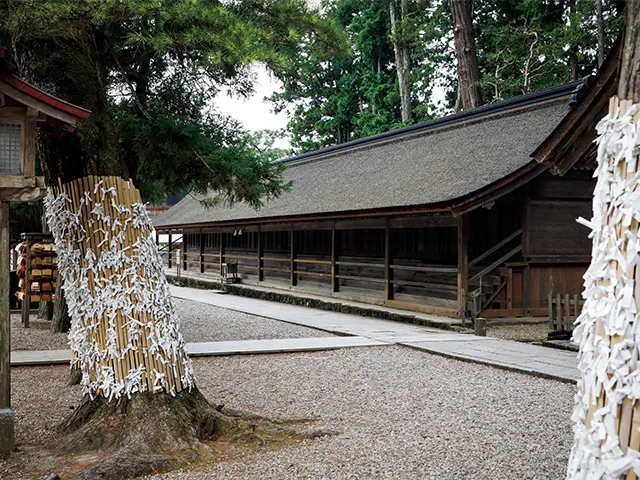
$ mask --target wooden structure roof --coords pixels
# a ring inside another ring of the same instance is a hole
[[[6,50],[0,47],[0,106],[6,109],[17,106],[31,108],[39,112],[42,116],[39,120],[43,126],[57,130],[68,131],[73,131],[78,122],[89,117],[90,111],[67,102],[47,93],[20,79],[13,74],[15,68],[6,58]]]
[[[559,123],[546,140],[539,145],[532,155],[540,164],[549,166],[552,173],[563,175],[572,168],[581,169],[594,169],[596,165],[597,148],[594,142],[596,138],[596,126],[599,120],[608,113],[609,99],[616,93],[618,81],[618,72],[621,50],[621,41],[618,40],[605,61],[595,76],[586,78],[586,85],[582,88],[575,104],[571,110]]]
[[[554,129],[570,109],[570,101],[579,83],[572,83],[378,135],[283,160],[288,167],[284,179],[293,181],[293,190],[270,202],[258,211],[243,204],[227,207],[205,208],[196,196],[189,195],[153,222],[159,227],[191,227],[216,224],[222,225],[392,214],[407,214],[423,212],[442,212],[455,215],[474,208],[515,188],[546,169],[532,160],[531,153]]]

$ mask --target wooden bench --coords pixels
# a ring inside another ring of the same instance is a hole
[[[221,278],[224,282],[229,283],[236,283],[240,282],[240,278],[238,275],[238,263],[237,262],[233,263],[221,263]]]

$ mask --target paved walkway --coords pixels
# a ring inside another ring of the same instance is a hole
[[[172,286],[171,291],[174,297],[205,303],[220,307],[327,331],[335,334],[362,337],[390,344],[397,344],[449,357],[569,382],[575,382],[579,377],[576,353],[529,344],[472,335],[454,333],[391,321],[358,316],[225,294],[219,292],[182,287]]]
[[[413,311],[399,309],[387,306],[359,302],[351,300],[340,293],[334,293],[330,295],[317,294],[304,290],[299,290],[293,287],[287,288],[273,286],[239,283],[226,286],[247,293],[242,295],[250,298],[254,297],[253,293],[261,293],[267,295],[274,295],[290,299],[295,299],[299,305],[311,302],[332,307],[325,309],[340,312],[349,310],[356,312],[363,309],[371,313],[364,314],[373,318],[388,318],[392,316],[406,319],[406,322],[429,327],[448,329],[462,327],[462,323],[460,319]],[[200,283],[199,287],[212,291],[223,293],[219,290],[215,290],[214,286],[219,282],[219,277],[213,276],[209,273],[205,274],[190,270],[181,272],[179,278],[176,273],[176,267],[172,269],[165,268],[165,273],[170,280],[179,281],[196,281]],[[280,303],[289,303],[284,300]]]
[[[350,336],[346,337],[332,337],[254,340],[209,342],[187,343],[187,353],[192,357],[205,356],[221,356],[251,354],[282,353],[327,350],[355,347],[367,347],[388,345],[389,343],[358,336]],[[27,366],[69,364],[71,359],[71,350],[43,350],[39,351],[11,351],[11,366]]]

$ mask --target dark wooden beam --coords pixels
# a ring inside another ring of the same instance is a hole
[[[298,231],[307,230],[331,230],[333,225],[333,220],[324,220],[326,221],[308,222],[294,222],[293,226],[294,230]]]
[[[205,269],[204,258],[204,252],[205,238],[201,228],[199,235],[200,243],[200,273],[204,273]]]
[[[257,236],[258,234],[257,241],[257,252],[258,256],[257,260],[258,280],[260,282],[264,280],[264,263],[262,258],[264,257],[264,253],[263,249],[264,247],[262,239],[262,231],[259,225]]]
[[[0,426],[0,457],[5,457],[13,453],[14,447],[14,416],[11,407],[11,371],[10,367],[11,347],[11,325],[9,300],[10,290],[10,249],[9,220],[10,212],[8,203],[1,203],[0,208],[0,297],[2,301],[0,305],[0,414],[2,422]]]
[[[432,227],[457,227],[457,219],[451,215],[434,215],[432,216],[422,216],[399,218],[391,218],[389,221],[389,228],[409,228]]]
[[[183,254],[182,257],[183,269],[185,272],[188,268],[187,261],[187,251],[186,236],[183,232],[182,243],[182,250]]]
[[[220,238],[219,249],[219,273],[221,276],[222,272],[222,264],[225,263],[224,257],[225,251],[225,247],[226,235],[223,231],[219,233]]]
[[[457,243],[458,259],[457,288],[458,286],[458,312],[463,321],[463,325],[466,318],[466,301],[469,293],[468,289],[469,273],[468,247],[469,239],[469,215],[461,215],[458,221],[458,239]]]
[[[335,222],[333,222],[332,234],[331,257],[331,278],[332,292],[339,292],[339,278],[337,278],[339,274],[339,267],[337,264],[338,255],[337,234],[335,226]]]
[[[385,227],[385,259],[384,263],[385,287],[385,301],[393,300],[394,295],[393,274],[393,270],[390,268],[392,260],[390,235],[391,236],[390,222],[388,220]]]
[[[171,231],[168,235],[168,268],[171,268],[172,266],[172,245],[173,247],[172,238],[172,234]]]
[[[385,229],[385,218],[372,218],[370,219],[353,219],[336,221],[335,228],[342,230],[351,229]]]
[[[533,161],[513,174],[506,177],[492,185],[474,194],[457,201],[451,207],[451,211],[454,216],[459,216],[469,212],[481,206],[504,196],[531,181],[541,174],[548,170],[547,166],[540,165]]]
[[[295,246],[294,237],[295,239],[293,224],[291,224],[290,227],[290,272],[291,286],[297,286],[297,277],[295,267]]]

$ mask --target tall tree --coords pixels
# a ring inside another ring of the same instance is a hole
[[[392,39],[394,50],[400,97],[401,109],[401,118],[404,123],[409,122],[411,118],[411,74],[409,49],[407,36],[408,12],[407,0],[391,0],[389,4],[390,20]]]
[[[324,16],[342,26],[344,39],[349,41],[349,46],[337,55],[328,55],[326,50],[315,45],[307,45],[296,59],[295,74],[283,81],[283,89],[271,97],[277,111],[287,111],[290,116],[289,131],[296,151],[308,151],[397,127],[402,124],[393,48],[391,41],[388,5],[384,2],[372,2],[364,0],[337,0],[328,4]]]
[[[576,42],[572,42],[569,47],[569,61],[570,77],[570,81],[576,81],[578,78],[578,46]],[[578,22],[577,21],[578,15],[576,11],[576,0],[569,0],[568,17],[569,15],[569,27],[571,30],[575,30]]]
[[[638,325],[640,271],[638,267],[640,206],[637,197],[640,185],[638,178],[640,141],[638,135],[640,124],[637,105],[640,101],[640,0],[627,0],[617,96],[612,103],[609,113],[599,124],[597,182],[594,194],[592,221],[582,221],[592,228],[593,247],[591,264],[585,275],[585,304],[573,337],[580,343],[579,366],[581,374],[573,417],[575,437],[567,474],[568,479],[600,478],[607,479],[636,479],[640,473],[640,464],[637,453],[640,448],[640,403],[638,374],[639,350]]]
[[[605,53],[604,24],[602,5],[602,0],[595,0],[596,10],[597,36],[597,44],[598,64],[598,68],[604,63]]]
[[[198,440],[218,434],[229,419],[212,408],[196,389],[161,268],[157,263],[149,233],[150,225],[139,199],[132,202],[127,183],[106,176],[131,178],[139,185],[158,183],[168,192],[182,189],[215,195],[213,201],[244,202],[256,207],[286,190],[281,167],[272,164],[233,120],[210,109],[220,86],[233,85],[241,94],[252,92],[249,64],[258,60],[277,76],[287,76],[300,45],[322,41],[330,52],[338,38],[331,23],[320,20],[303,0],[250,0],[233,2],[177,0],[140,1],[136,0],[8,0],[9,14],[2,18],[3,32],[10,34],[21,75],[66,99],[93,111],[73,136],[58,138],[43,135],[39,158],[48,181],[70,182],[86,175],[104,176],[105,180],[89,189],[58,191],[59,197],[48,199],[48,217],[61,252],[60,270],[73,319],[72,336],[81,371],[85,399],[67,424],[67,448],[121,449],[107,466],[97,467],[117,479],[136,475],[186,448],[198,451]],[[104,235],[105,251],[85,239]],[[125,330],[116,327],[115,318],[131,319]],[[128,369],[115,369],[115,364],[126,357]],[[90,211],[82,205],[85,200],[96,206]],[[123,248],[126,239],[134,242],[133,248]],[[144,312],[146,321],[134,321]],[[111,227],[95,229],[96,224]]]
[[[463,110],[477,107],[483,104],[482,92],[479,84],[480,78],[473,25],[473,9],[472,0],[450,0],[456,57],[457,61],[458,81],[459,108]]]

